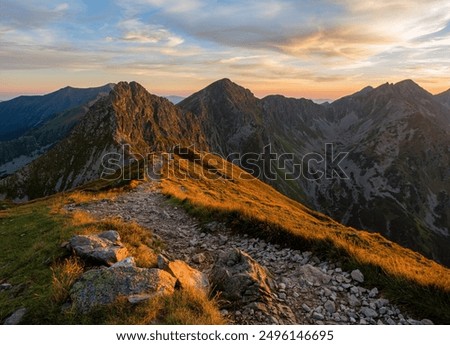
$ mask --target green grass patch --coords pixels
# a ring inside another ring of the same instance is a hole
[[[57,259],[65,255],[65,251],[60,248],[60,244],[75,232],[75,228],[65,225],[65,220],[62,215],[52,214],[49,206],[46,201],[39,201],[0,212],[0,281],[12,284],[12,289],[0,292],[0,320],[4,319],[11,313],[21,307],[26,307],[29,311],[27,321],[33,321],[35,310],[48,309],[48,302],[51,298],[51,286],[52,276],[51,267]]]
[[[113,229],[119,232],[123,242],[140,267],[156,267],[156,254],[165,246],[159,238],[155,238],[149,230],[141,227],[135,223],[126,223],[117,219],[98,221],[80,211],[65,213],[61,211],[61,205],[74,202],[68,194],[40,200],[18,206],[13,209],[0,211],[0,283],[8,283],[12,285],[11,289],[0,292],[0,323],[18,308],[27,307],[27,312],[22,323],[27,324],[148,324],[152,323],[189,324],[221,324],[225,322],[221,317],[215,300],[210,300],[206,296],[187,291],[176,291],[175,295],[158,298],[143,304],[133,306],[125,300],[119,300],[112,305],[97,308],[88,314],[79,314],[67,303],[71,286],[86,268],[82,261],[74,257],[65,249],[61,248],[61,244],[76,234],[90,234]],[[92,192],[80,196],[78,192],[73,197],[86,201],[89,196],[98,199]]]

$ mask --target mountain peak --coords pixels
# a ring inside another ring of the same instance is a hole
[[[412,80],[410,79],[407,79],[403,80],[394,84],[394,87],[406,89],[405,88],[413,89],[411,88],[419,88],[423,90],[419,85]]]
[[[223,92],[223,91],[231,93],[247,93],[252,95],[253,97],[253,93],[249,90],[235,83],[229,79],[228,78],[224,78],[214,82],[205,88],[204,90],[219,90]]]
[[[132,100],[136,101],[140,99],[142,101],[143,99],[150,98],[148,99],[158,98],[158,97],[149,93],[143,86],[138,83],[134,81],[129,82],[121,81],[114,87],[113,91],[113,95],[114,99],[125,99],[129,101]]]
[[[407,80],[400,81],[393,85],[393,87],[401,92],[405,93],[414,94],[420,93],[430,95],[429,92],[424,89],[419,85],[412,80],[410,79],[405,79]]]
[[[405,80],[401,81],[394,84],[392,83],[386,83],[379,86],[375,89],[378,92],[384,94],[389,94],[392,96],[411,99],[428,98],[432,96],[429,92],[424,89],[419,85],[409,78]]]
[[[121,81],[115,85],[114,90],[114,91],[119,92],[123,90],[140,89],[146,90],[145,89],[145,88],[138,83],[134,81],[129,82],[125,81]]]
[[[213,84],[233,84],[237,85],[228,78],[223,78],[221,79],[220,79],[212,83]]]
[[[180,102],[178,106],[183,109],[184,108],[194,112],[198,111],[208,103],[221,104],[222,109],[230,105],[233,110],[236,106],[247,108],[250,103],[253,108],[257,100],[251,91],[233,82],[229,78],[224,78],[214,82]]]

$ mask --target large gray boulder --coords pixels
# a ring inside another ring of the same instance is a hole
[[[73,250],[77,255],[86,260],[105,265],[110,266],[115,263],[124,259],[129,255],[127,250],[120,241],[120,236],[117,231],[110,230],[97,235],[81,235],[75,236],[69,240],[69,248]]]
[[[233,249],[220,253],[212,269],[210,277],[210,281],[215,290],[221,292],[221,296],[230,301],[240,304],[246,304],[258,301],[265,302],[271,299],[273,295],[271,288],[273,282],[269,275],[268,271],[260,265],[246,253],[237,249]]]
[[[172,294],[174,291],[176,280],[172,275],[165,271],[156,268],[150,269],[136,267],[128,264],[124,265],[119,264],[108,268],[90,270],[83,274],[79,280],[74,284],[70,291],[70,296],[73,303],[77,310],[84,313],[89,311],[94,307],[113,303],[119,297],[133,298],[136,296],[144,296],[149,299],[162,294]]]

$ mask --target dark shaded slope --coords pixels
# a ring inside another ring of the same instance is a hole
[[[66,87],[55,92],[42,96],[21,96],[11,100],[0,103],[0,121],[2,125],[0,129],[0,141],[16,139],[32,128],[38,126],[59,113],[78,107],[95,99],[101,93],[108,93],[114,86],[114,84],[108,84],[101,87],[81,89],[79,88]]]

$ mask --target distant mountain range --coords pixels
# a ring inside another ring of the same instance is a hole
[[[170,151],[174,145],[193,146],[200,150],[214,152],[230,159],[245,157],[236,163],[291,197],[348,225],[381,233],[392,240],[445,264],[450,265],[450,91],[433,96],[411,80],[367,88],[331,103],[317,104],[310,100],[271,96],[257,99],[252,92],[224,78],[174,105],[166,99],[151,95],[137,83],[122,83],[89,93],[91,98],[85,101],[71,88],[72,102],[62,102],[53,94],[42,97],[43,103],[20,98],[0,104],[1,120],[8,124],[0,133],[2,140],[25,140],[22,134],[31,133],[34,138],[45,137],[48,128],[56,128],[67,120],[71,125],[50,140],[39,140],[52,148],[46,153],[36,151],[31,163],[0,181],[0,194],[17,200],[26,200],[70,189],[100,177],[102,156],[107,153],[120,153],[124,144],[131,148],[126,160],[156,151]],[[0,159],[6,164],[18,154],[8,155],[16,145],[0,142]],[[20,120],[13,117],[22,108]]]
[[[375,88],[369,87],[329,104],[318,105],[309,100],[270,96],[258,100],[250,91],[226,79],[217,82],[179,103],[179,107],[198,116],[208,138],[208,143],[212,150],[226,156],[233,153],[262,152],[267,144],[271,143],[270,155],[276,154],[293,153],[293,159],[288,159],[282,164],[275,160],[264,160],[258,170],[270,171],[271,177],[266,173],[262,178],[287,195],[348,225],[379,232],[399,243],[445,263],[450,264],[450,196],[450,112],[444,103],[449,92],[434,97],[409,79],[396,84],[385,84]],[[327,159],[326,143],[331,143],[336,155],[340,152],[349,152],[340,166],[348,178],[305,176],[289,180],[295,170],[294,164],[305,172],[309,169],[301,159],[311,153],[318,153],[315,159],[325,158],[314,170],[324,170]],[[244,169],[248,162],[241,162]]]
[[[180,102],[185,99],[185,97],[173,95],[169,96],[165,96],[165,98],[166,98],[174,104],[178,104]]]
[[[89,108],[98,98],[108,94],[114,88],[115,84],[110,84],[100,87],[83,89],[68,87],[64,88],[50,94],[42,96],[23,96],[0,103],[0,121],[3,125],[0,129],[0,176],[13,173],[45,152],[53,145],[65,137],[87,112]]]

